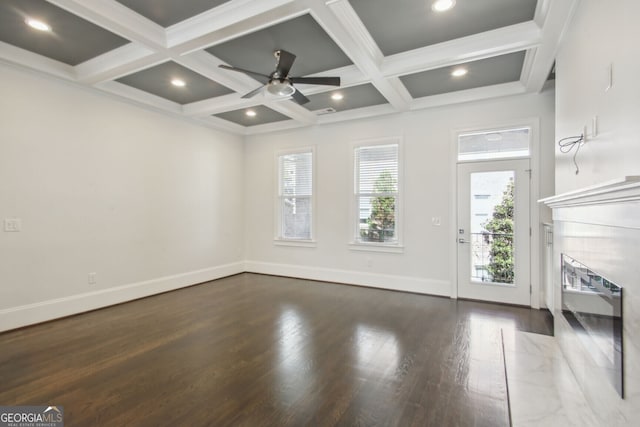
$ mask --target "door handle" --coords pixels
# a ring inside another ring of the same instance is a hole
[[[458,241],[460,243],[470,243],[469,241],[462,238],[459,238]]]

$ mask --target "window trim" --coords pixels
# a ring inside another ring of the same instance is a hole
[[[348,246],[351,251],[362,251],[396,253],[404,253],[403,236],[403,218],[404,210],[403,206],[404,192],[404,157],[403,138],[400,136],[392,136],[372,139],[360,140],[350,143],[351,177],[349,220],[349,233]],[[396,241],[392,242],[367,242],[359,240],[360,221],[358,205],[358,197],[359,193],[356,192],[356,149],[363,147],[371,147],[379,145],[392,145],[397,143],[398,149],[398,188],[396,200],[396,218],[395,225]]]
[[[499,125],[483,127],[474,127],[456,130],[454,131],[455,159],[455,164],[464,163],[490,162],[494,161],[533,158],[534,140],[533,132],[535,124],[528,122],[515,122],[512,124],[507,123]],[[496,132],[517,130],[520,129],[528,129],[528,142],[529,154],[521,156],[508,156],[497,158],[475,159],[459,159],[459,138],[464,135],[477,134],[486,134]]]
[[[316,145],[287,149],[277,150],[274,155],[275,173],[274,217],[274,233],[273,244],[277,246],[308,247],[316,247],[316,231],[315,227],[316,207]],[[311,153],[312,161],[312,170],[311,177],[312,183],[311,192],[311,212],[310,239],[294,239],[282,237],[282,224],[280,200],[280,165],[279,160],[282,156],[302,153]]]

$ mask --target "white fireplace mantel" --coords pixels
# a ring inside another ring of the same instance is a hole
[[[625,176],[623,178],[588,187],[582,189],[553,196],[539,200],[538,203],[543,203],[554,209],[558,208],[573,207],[589,205],[598,205],[615,203],[634,202],[640,201],[640,176]]]
[[[640,229],[640,176],[627,176],[622,178],[575,191],[565,193],[539,200],[539,203],[543,203],[553,209],[553,221],[568,221],[594,224],[606,226]]]

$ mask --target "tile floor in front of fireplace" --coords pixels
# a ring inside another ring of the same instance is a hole
[[[563,426],[597,427],[601,425],[591,410],[554,337],[518,331],[503,331],[504,352],[512,422],[513,427],[546,426],[544,427]]]

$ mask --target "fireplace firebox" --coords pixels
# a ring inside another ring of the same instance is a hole
[[[562,313],[577,335],[593,359],[595,365],[601,369],[620,395],[624,397],[623,371],[622,308],[622,301],[623,291],[622,287],[599,275],[583,264],[565,254],[561,254],[562,278],[561,284],[562,294]]]

